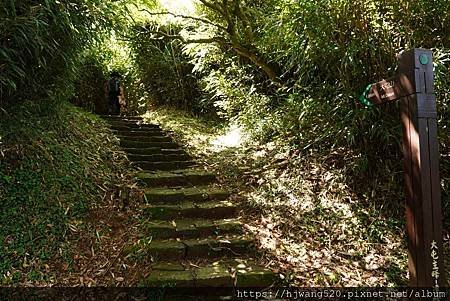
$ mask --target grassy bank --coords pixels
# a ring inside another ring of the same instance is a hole
[[[228,128],[221,124],[195,118],[188,114],[173,109],[156,109],[146,115],[149,121],[159,123],[163,128],[173,131],[174,138],[188,146],[188,151],[202,162],[204,167],[218,173],[224,184],[238,195],[247,230],[254,233],[258,239],[260,247],[266,255],[264,259],[268,265],[280,270],[292,284],[302,286],[392,286],[407,285],[407,250],[405,232],[405,215],[401,172],[388,176],[376,175],[375,179],[358,178],[355,162],[360,159],[360,155],[348,149],[336,149],[329,151],[303,153],[293,150],[279,141],[261,145],[250,141],[235,127]],[[448,237],[445,242],[447,258],[450,250]],[[396,170],[399,160],[386,168]]]
[[[124,183],[123,174],[127,164],[124,155],[118,151],[118,142],[106,127],[104,121],[63,101],[43,101],[39,103],[24,103],[0,111],[0,202],[2,209],[0,213],[1,226],[0,231],[0,285],[51,283],[55,281],[53,272],[50,268],[50,261],[57,259],[65,261],[70,265],[72,251],[68,243],[69,236],[77,235],[77,228],[83,224],[83,219],[91,206],[106,196],[112,194]]]

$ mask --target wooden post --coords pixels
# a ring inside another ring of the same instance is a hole
[[[432,52],[424,49],[414,49],[399,55],[399,70],[401,74],[411,74],[410,78],[415,87],[415,93],[400,99],[401,105],[401,120],[403,127],[403,143],[407,230],[408,238],[410,287],[440,287],[444,286],[445,271],[443,261],[442,236],[442,216],[440,194],[439,167],[438,160],[439,156],[437,134],[437,122],[436,99],[434,93],[434,86],[432,56]]]
[[[442,216],[440,194],[439,165],[439,157],[437,133],[437,115],[433,73],[432,54],[430,50],[416,48],[401,54],[399,58],[399,75],[368,86],[360,99],[365,105],[378,105],[399,100],[401,109],[401,120],[403,127],[403,143],[405,188],[408,243],[408,261],[411,287],[443,287],[445,283],[445,273],[443,260],[442,237]]]

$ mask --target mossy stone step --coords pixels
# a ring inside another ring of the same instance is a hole
[[[196,163],[192,161],[181,161],[161,162],[139,161],[134,161],[136,162],[132,162],[132,164],[146,170],[165,170],[163,171],[175,170],[185,168],[192,166],[194,166]]]
[[[142,148],[121,148],[127,153],[133,155],[145,155],[162,154],[169,155],[182,154],[186,154],[186,153],[183,149],[179,148],[170,149],[166,149],[159,147],[152,147],[144,148],[146,147]]]
[[[243,236],[225,236],[220,239],[214,238],[186,239],[182,240],[175,240],[171,239],[165,240],[153,240],[148,244],[138,244],[125,248],[124,251],[125,255],[131,255],[136,252],[136,253],[145,254],[155,260],[171,260],[175,259],[179,260],[205,258],[218,258],[230,256],[239,256],[247,253],[254,242],[250,238]]]
[[[121,123],[140,123],[138,124],[144,123],[146,124],[142,118],[108,118],[106,119],[110,122]]]
[[[172,140],[170,137],[164,136],[131,136],[121,135],[117,135],[118,138],[122,140],[134,141],[145,142],[172,142]]]
[[[132,127],[124,125],[111,125],[111,124],[109,125],[112,130],[116,132],[135,133],[146,133],[163,132],[167,132],[158,127]]]
[[[167,221],[163,221],[153,220],[144,222],[142,226],[146,234],[151,236],[156,239],[177,238],[196,238],[214,235],[221,235],[234,233],[237,234],[242,233],[242,223],[236,219],[222,219],[218,220],[200,219],[179,219],[181,220]]]
[[[123,124],[110,124],[110,128],[113,130],[120,131],[141,131],[158,130],[162,130],[158,127],[145,125],[140,126],[136,124],[137,125],[132,126]]]
[[[228,201],[215,201],[211,201],[198,203],[188,202],[184,202],[177,204],[164,204],[150,205],[143,209],[143,214],[146,216],[155,220],[169,220],[169,221],[181,218],[199,218],[220,219],[233,217],[236,211],[236,206],[232,203]]]
[[[127,119],[132,120],[141,120],[144,119],[140,116],[136,116],[120,115],[109,115],[103,114],[105,115],[100,114],[99,116],[102,118],[106,119],[121,120]]]
[[[186,161],[191,159],[189,155],[185,154],[166,154],[158,153],[160,154],[142,155],[129,154],[127,155],[129,159],[129,160],[134,161],[161,162],[180,161]]]
[[[172,171],[177,174],[180,173],[184,175],[192,185],[206,185],[215,181],[217,176],[213,173],[204,171],[205,170],[201,170],[189,169],[191,170]]]
[[[202,170],[188,169],[186,170],[165,171],[149,172],[141,172],[137,173],[136,177],[146,184],[151,187],[166,186],[182,186],[203,185],[207,185],[215,181],[215,174]]]
[[[237,260],[233,261],[218,261],[206,266],[197,266],[199,267],[189,266],[186,267],[180,264],[167,262],[158,263],[153,265],[151,274],[146,279],[142,281],[141,285],[149,287],[160,287],[165,284],[174,287],[267,287],[277,282],[277,276],[273,271],[259,266],[247,260]]]
[[[166,135],[167,132],[164,131],[160,129],[137,129],[135,130],[113,130],[114,133],[119,136],[135,137],[136,136],[162,136]]]
[[[165,149],[170,149],[179,148],[179,145],[173,142],[143,142],[121,139],[120,141],[120,145],[125,148],[142,148],[159,147]]]
[[[152,204],[159,203],[170,203],[187,201],[200,202],[212,200],[223,200],[227,199],[230,195],[230,193],[222,189],[210,187],[190,187],[188,188],[153,188],[145,190],[145,195],[148,202]]]
[[[187,246],[187,251],[186,258],[216,258],[226,256],[241,256],[245,254],[248,254],[252,247],[254,247],[254,240],[251,238],[243,236],[220,236],[220,238],[217,237],[211,238],[182,240],[182,243]]]
[[[195,282],[192,273],[188,270],[173,271],[167,270],[154,270],[145,280],[141,281],[139,286],[150,287],[195,287]],[[183,298],[182,301],[187,299]],[[169,298],[165,300],[170,300]]]
[[[111,126],[123,126],[128,127],[132,129],[161,129],[159,125],[153,124],[149,124],[137,121],[114,120],[113,120],[109,120],[111,121],[108,121]]]

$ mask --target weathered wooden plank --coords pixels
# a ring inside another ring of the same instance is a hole
[[[432,55],[431,51],[422,49],[414,49],[401,55],[399,59],[400,74],[413,74],[414,78],[409,80],[408,84],[414,83],[413,89],[409,86],[400,91],[415,92],[410,95],[402,96],[401,105],[401,119],[403,127],[403,148],[404,152],[406,212],[409,255],[410,286],[417,287],[441,287],[445,284],[444,273],[442,243],[442,216],[440,198],[437,129],[436,100],[434,94]],[[395,92],[393,86],[382,90],[387,91],[391,90]],[[381,100],[380,94],[375,96]],[[384,99],[390,99],[388,94]]]
[[[412,174],[412,162],[411,141],[410,137],[411,127],[413,128],[412,121],[410,117],[411,107],[412,104],[411,97],[402,99],[401,104],[401,119],[403,127],[403,145],[404,167],[404,186],[406,205],[406,211],[408,251],[408,261],[410,285],[416,286],[417,280],[417,274],[416,265],[417,259],[416,236],[416,224],[415,220],[416,214],[416,209],[413,196],[414,196],[413,188],[414,186]]]

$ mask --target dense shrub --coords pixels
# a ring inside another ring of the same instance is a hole
[[[91,55],[84,58],[78,72],[78,76],[75,82],[75,91],[74,96],[71,101],[78,106],[86,109],[92,112],[103,114],[107,113],[107,103],[104,88],[104,84],[107,79],[105,73],[105,69],[101,61],[100,63],[97,58]]]
[[[130,42],[133,50],[135,64],[141,84],[141,92],[147,93],[149,101],[155,105],[167,105],[182,108],[196,113],[208,111],[210,108],[206,107],[199,101],[200,91],[196,77],[192,73],[193,65],[189,62],[189,58],[182,52],[183,45],[178,40],[164,39],[156,39],[151,32],[160,31],[167,35],[175,36],[179,34],[181,27],[173,24],[166,26],[149,22],[145,24],[136,26],[130,31],[131,35]]]
[[[71,85],[76,74],[80,55],[93,39],[99,39],[103,30],[111,27],[119,17],[116,12],[120,10],[120,3],[116,1],[86,0],[63,0],[59,1],[47,0],[41,3],[33,0],[9,0],[0,2],[0,93],[1,105],[22,99],[39,98],[39,95],[44,95],[49,93],[58,86],[66,87]]]

